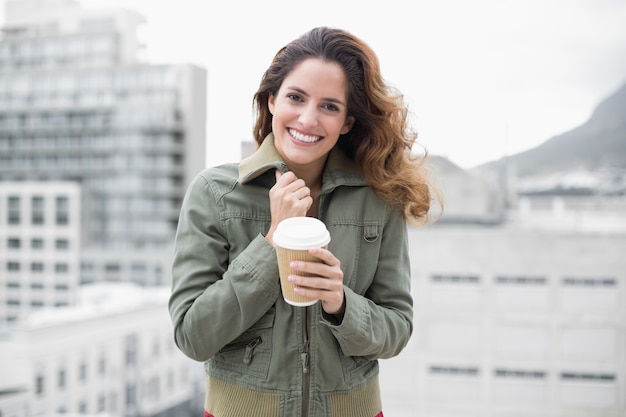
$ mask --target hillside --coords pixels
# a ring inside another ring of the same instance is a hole
[[[542,144],[527,151],[509,156],[506,162],[517,173],[518,191],[528,193],[544,193],[623,194],[626,189],[626,83],[619,90],[598,105],[587,122],[572,130],[551,138]],[[475,169],[481,170],[492,170],[502,165],[503,160],[490,162]]]

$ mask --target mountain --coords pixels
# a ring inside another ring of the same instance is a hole
[[[621,88],[598,105],[587,122],[576,128],[551,138],[539,146],[497,161],[493,161],[475,168],[479,170],[493,170],[505,164],[517,174],[518,191],[522,193],[564,194],[626,194],[626,83]]]

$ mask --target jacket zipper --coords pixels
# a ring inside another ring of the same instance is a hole
[[[309,371],[310,359],[310,354],[309,350],[310,346],[310,329],[311,325],[310,312],[311,307],[305,307],[303,333],[303,349],[301,355],[303,376],[302,393],[302,417],[308,417],[309,399],[309,395],[310,375]]]
[[[221,350],[220,352],[227,352],[237,350],[245,347],[245,350],[243,358],[243,363],[247,365],[251,363],[254,351],[256,347],[262,343],[262,336],[258,336],[248,341],[239,342],[234,344],[229,345]]]

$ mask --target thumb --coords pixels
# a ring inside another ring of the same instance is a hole
[[[278,169],[275,170],[276,181],[278,181],[281,176],[282,176],[282,172]]]

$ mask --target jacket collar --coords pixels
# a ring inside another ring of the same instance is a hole
[[[278,169],[285,173],[288,169],[287,166],[278,153],[274,145],[274,136],[271,132],[264,140],[256,151],[250,156],[241,161],[239,165],[239,182],[243,184],[247,183],[258,177],[271,169]],[[359,186],[368,185],[357,165],[351,160],[336,146],[330,151],[323,176],[323,189],[332,188],[338,185],[352,185]]]

